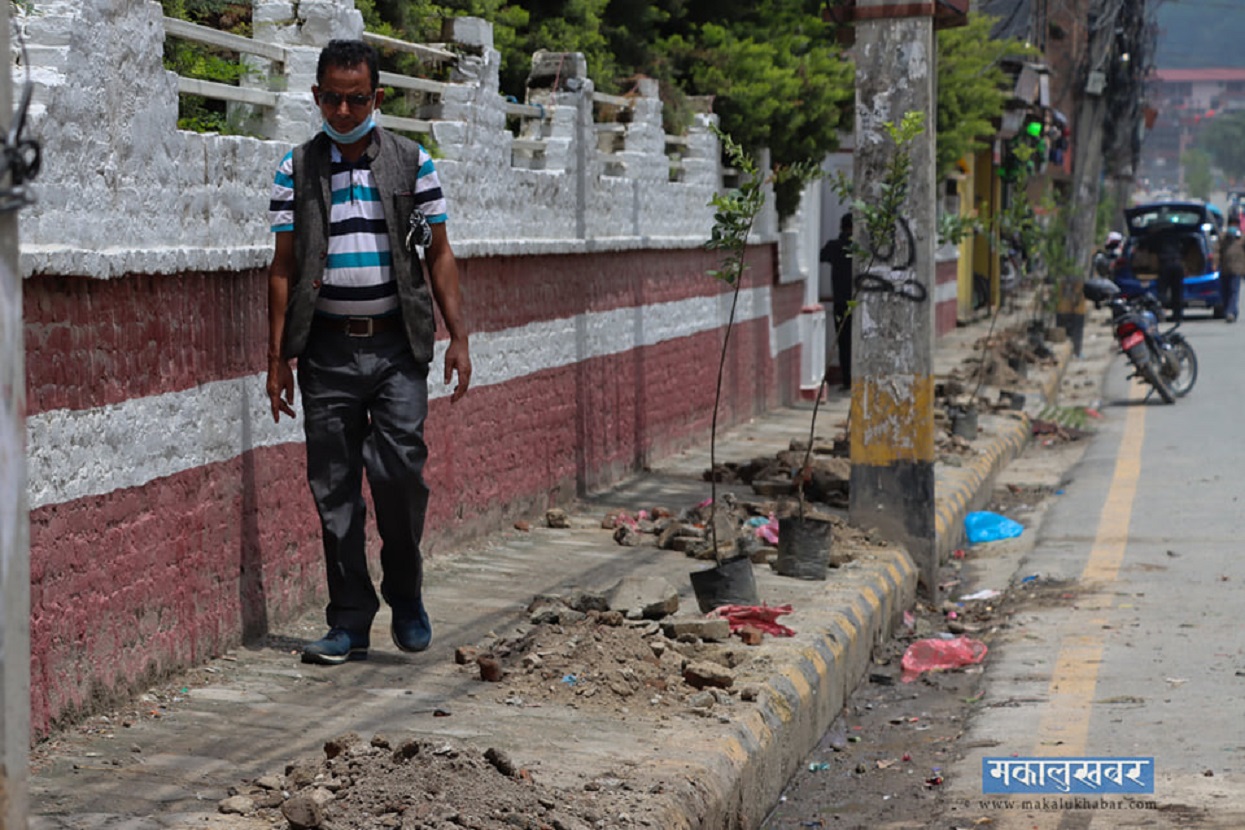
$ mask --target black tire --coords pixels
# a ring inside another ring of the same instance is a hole
[[[1171,341],[1167,359],[1164,363],[1164,376],[1176,397],[1183,397],[1189,393],[1196,382],[1198,371],[1198,364],[1196,355],[1191,346],[1182,338]]]
[[[1131,347],[1126,354],[1146,382],[1159,393],[1165,403],[1171,404],[1175,403],[1176,398],[1161,372],[1159,359],[1152,353],[1150,345],[1146,342],[1141,342]]]

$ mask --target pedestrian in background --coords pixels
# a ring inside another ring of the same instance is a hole
[[[831,297],[835,330],[840,364],[842,389],[851,390],[851,350],[852,340],[851,323],[849,318],[854,282],[852,250],[853,215],[849,212],[841,216],[839,237],[828,241],[820,251],[819,261],[831,265]]]
[[[283,414],[293,417],[294,379],[290,361],[296,358],[304,415],[308,480],[320,519],[328,584],[327,635],[303,648],[303,662],[334,664],[365,658],[379,600],[367,566],[362,478],[366,472],[381,540],[381,595],[392,608],[392,640],[401,651],[422,652],[431,641],[431,624],[423,603],[421,542],[429,493],[422,472],[427,453],[423,429],[428,407],[427,377],[435,346],[434,297],[450,334],[443,375],[447,384],[457,375],[452,403],[466,393],[472,372],[455,258],[446,233],[446,204],[432,159],[421,145],[377,127],[374,116],[383,99],[376,50],[361,41],[334,40],[321,52],[312,91],[323,119],[322,132],[284,157],[275,176],[269,213],[276,246],[269,272],[268,392],[274,423]]]
[[[1245,240],[1239,227],[1229,225],[1220,244],[1219,257],[1219,281],[1226,321],[1233,324],[1238,316],[1238,304],[1241,278],[1245,273]]]
[[[1118,261],[1122,255],[1123,243],[1123,236],[1119,232],[1111,231],[1107,236],[1103,248],[1095,254],[1094,263],[1095,272],[1100,276],[1106,278],[1113,278]]]

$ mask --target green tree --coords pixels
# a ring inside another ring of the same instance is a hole
[[[1240,149],[1245,146],[1245,112],[1239,110],[1215,116],[1204,128],[1198,141],[1198,147],[1208,153],[1214,165],[1223,171],[1226,176],[1235,181],[1245,178],[1245,156]]]
[[[493,22],[495,43],[502,56],[501,91],[522,100],[532,52],[539,49],[583,52],[596,88],[609,92],[626,92],[637,74],[655,78],[676,106],[667,106],[669,132],[679,132],[685,124],[676,116],[681,95],[712,95],[724,132],[731,134],[747,154],[767,148],[777,169],[822,157],[836,147],[840,130],[851,126],[854,91],[852,65],[840,57],[832,26],[820,18],[821,0],[547,0],[357,0],[369,29],[413,40],[438,39],[440,17],[458,14],[476,15]],[[779,212],[788,215],[795,207],[800,185],[795,178],[780,177],[776,199]]]
[[[656,52],[664,63],[652,66],[653,73],[668,72],[665,76],[690,95],[714,95],[714,111],[720,118],[723,131],[733,136],[749,155],[768,147],[775,168],[820,159],[837,147],[840,131],[851,128],[854,102],[854,67],[839,55],[831,27],[812,14],[796,15],[780,3],[756,3],[759,13],[751,12],[731,22],[702,22],[691,26],[688,35],[676,34],[657,43]],[[781,216],[793,213],[801,186],[798,178],[788,178],[776,186],[776,205]]]
[[[1204,200],[1208,199],[1213,185],[1212,162],[1211,157],[1206,151],[1196,148],[1188,150],[1180,159],[1185,172],[1186,189],[1191,197]]]
[[[658,79],[667,103],[667,131],[679,133],[687,120],[679,116],[682,95],[711,96],[722,127],[748,155],[768,148],[775,169],[822,158],[837,147],[840,134],[853,126],[854,68],[842,55],[834,26],[820,17],[824,0],[450,0],[356,0],[369,29],[415,41],[437,40],[442,16],[473,15],[493,22],[495,43],[502,55],[501,84],[503,93],[523,99],[531,54],[538,49],[582,52],[598,90],[626,93],[637,74]],[[1008,97],[1008,78],[999,65],[1003,57],[1032,53],[1019,40],[991,41],[988,36],[993,19],[974,14],[967,27],[939,32],[938,169],[944,175],[959,158],[985,145]],[[801,182],[787,176],[777,184],[776,203],[780,215],[789,215],[796,207]]]
[[[939,31],[937,36],[938,66],[936,162],[938,178],[946,177],[958,160],[988,146],[995,129],[994,122],[1002,113],[1011,94],[1009,89],[1010,79],[999,64],[1003,58],[1036,54],[1036,50],[1017,39],[990,40],[989,33],[997,18],[973,14],[967,26]]]

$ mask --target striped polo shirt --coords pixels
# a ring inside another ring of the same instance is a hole
[[[355,162],[345,161],[335,143],[331,148],[331,198],[329,238],[326,264],[315,313],[336,317],[375,316],[398,313],[399,303],[391,268],[392,263],[387,226],[379,196],[366,155]],[[273,232],[292,232],[294,228],[294,196],[293,155],[291,151],[282,159],[275,176],[270,206],[270,224]],[[420,167],[415,190],[415,202],[430,224],[446,222],[446,205],[431,157],[421,145],[419,152]]]

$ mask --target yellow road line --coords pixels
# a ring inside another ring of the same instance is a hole
[[[1105,616],[1088,619],[1076,614],[1062,636],[1060,650],[1048,690],[1049,701],[1040,720],[1035,755],[1081,756],[1085,753],[1091,712],[1104,648],[1103,624],[1107,622]],[[1144,436],[1146,407],[1140,403],[1139,387],[1133,386],[1131,402],[1111,483],[1101,515],[1093,547],[1080,578],[1081,584],[1096,591],[1095,595],[1085,597],[1082,607],[1088,610],[1107,612],[1113,604],[1112,596],[1105,588],[1117,578],[1127,546],[1132,510],[1141,470],[1141,452]]]

